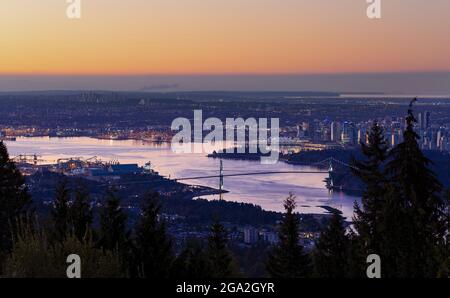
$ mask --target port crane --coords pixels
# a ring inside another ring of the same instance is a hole
[[[36,165],[39,163],[46,162],[47,160],[42,159],[42,156],[37,154],[27,155],[29,154],[21,154],[17,156],[16,156],[11,159],[11,161],[18,163],[27,163],[31,164]]]

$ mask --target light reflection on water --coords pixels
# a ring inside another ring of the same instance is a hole
[[[81,157],[85,158],[96,156],[104,161],[116,159],[123,163],[137,163],[143,166],[146,162],[151,161],[153,168],[162,175],[173,178],[219,175],[219,159],[206,158],[206,153],[211,152],[213,147],[204,148],[206,152],[201,154],[173,153],[168,143],[158,144],[132,140],[101,140],[84,137],[70,138],[58,138],[39,137],[35,138],[18,138],[16,142],[7,142],[11,157],[21,154],[38,154],[48,163],[55,163],[58,158]],[[282,211],[282,201],[291,191],[297,198],[300,213],[322,213],[326,211],[318,206],[325,205],[340,209],[346,217],[351,218],[354,202],[357,198],[337,192],[330,194],[326,188],[323,181],[327,174],[290,174],[274,174],[250,176],[224,177],[224,188],[230,192],[223,195],[223,199],[256,204],[267,210]],[[227,174],[237,172],[280,171],[317,170],[306,166],[293,166],[282,162],[272,165],[264,165],[257,161],[224,160],[224,169]],[[185,183],[218,188],[219,178],[190,180]],[[209,196],[216,200],[219,196]]]

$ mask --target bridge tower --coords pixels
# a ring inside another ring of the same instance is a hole
[[[332,175],[333,171],[334,171],[332,162],[332,158],[329,159],[328,177],[326,179],[325,177],[326,186],[330,192],[331,191],[332,191],[334,187],[334,185]]]
[[[222,200],[222,194],[224,181],[223,172],[223,161],[224,160],[220,159],[220,163],[219,176],[219,184],[220,196],[220,200]]]
[[[222,190],[223,190],[223,183],[224,185],[223,176],[223,162],[221,158],[220,162],[219,177],[219,189]]]
[[[329,163],[329,167],[328,172],[331,186],[333,186],[333,183],[332,174],[334,170],[333,168],[332,159],[330,159]]]

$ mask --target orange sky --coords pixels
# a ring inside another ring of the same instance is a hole
[[[220,74],[251,73],[260,74],[425,71],[450,71],[450,0],[382,0],[382,20],[370,20],[365,16],[366,0],[139,0],[82,0],[82,20],[70,20],[66,18],[65,11],[67,5],[65,0],[0,0],[0,74],[196,74],[213,73]]]

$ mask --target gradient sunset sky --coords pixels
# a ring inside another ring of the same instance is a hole
[[[366,17],[366,0],[136,0],[82,0],[82,18],[78,20],[67,19],[65,12],[67,5],[65,0],[1,0],[0,7],[0,79],[51,77],[67,77],[144,76],[159,77],[201,75],[318,75],[370,73],[450,73],[450,0],[382,0],[382,19],[372,21]],[[164,82],[183,85],[178,81],[152,80],[148,84]],[[0,90],[8,87],[5,82],[0,83]]]

